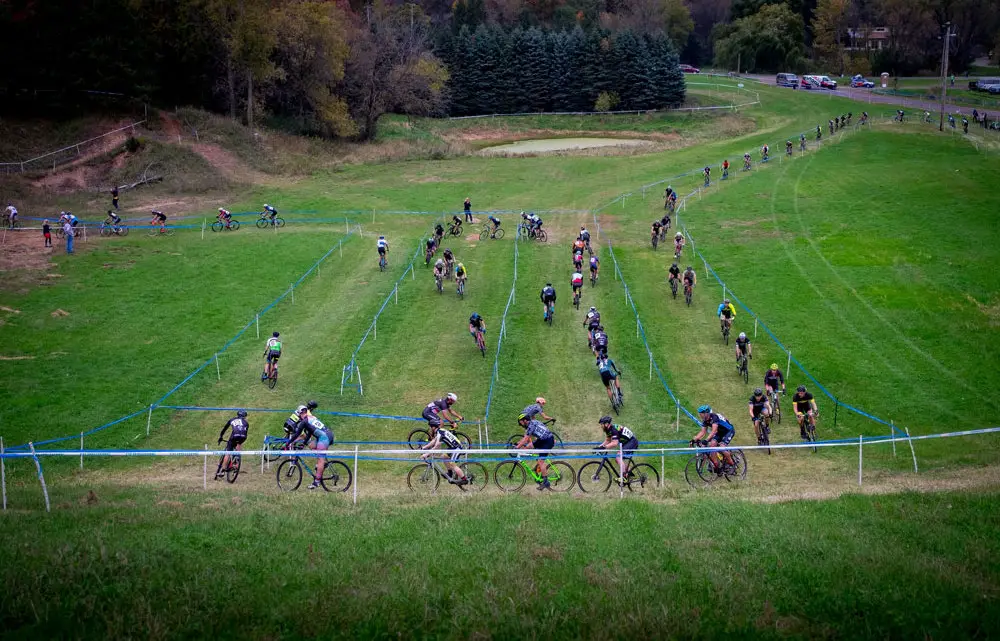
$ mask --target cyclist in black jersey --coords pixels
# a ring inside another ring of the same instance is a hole
[[[218,440],[218,445],[223,442],[226,431],[230,429],[230,435],[226,445],[226,451],[227,453],[219,463],[215,477],[217,479],[225,476],[225,472],[229,467],[231,456],[228,452],[242,450],[242,444],[247,440],[249,425],[246,419],[248,413],[243,409],[239,409],[235,417],[227,421],[224,425],[220,433]]]
[[[671,266],[668,270],[668,283],[672,283],[679,280],[680,276],[680,270],[677,262],[673,262]]]
[[[596,358],[607,358],[607,355],[609,340],[608,336],[605,332],[603,326],[597,326],[593,332],[592,337],[593,350]]]
[[[799,424],[801,438],[807,438],[805,428],[805,421],[808,420],[814,425],[815,419],[818,415],[818,409],[813,395],[809,393],[804,385],[800,385],[792,396],[792,406]]]
[[[588,347],[593,347],[593,332],[601,323],[601,318],[600,313],[592,305],[583,322],[583,326],[587,328],[588,340]]]
[[[783,393],[785,390],[785,383],[782,371],[778,367],[777,363],[772,363],[770,367],[764,374],[764,380],[765,390],[769,393],[780,389]]]
[[[619,467],[619,484],[623,483],[628,459],[630,459],[639,446],[637,438],[630,428],[620,425],[614,424],[610,416],[605,415],[598,421],[605,435],[605,441],[597,447],[601,449],[619,449],[616,457]]]
[[[554,305],[557,297],[556,292],[551,283],[547,283],[545,287],[543,287],[540,293],[540,298],[543,305],[543,319],[548,320],[550,307],[554,312]]]
[[[769,400],[761,388],[756,388],[753,393],[748,402],[748,409],[755,433],[759,444],[761,437],[761,432],[760,421],[768,418],[771,414],[771,409]]]
[[[735,344],[735,354],[737,362],[739,362],[741,354],[745,354],[750,359],[752,359],[752,343],[744,332],[740,332],[740,333],[734,342]]]
[[[464,471],[456,463],[459,459],[464,448],[458,438],[449,430],[443,427],[436,430],[435,434],[427,444],[421,447],[422,450],[433,450],[442,446],[451,453],[443,455],[445,459],[445,466],[448,472],[448,481],[454,480],[454,484],[465,485],[469,482]],[[425,460],[432,454],[429,452],[421,455],[421,460]]]

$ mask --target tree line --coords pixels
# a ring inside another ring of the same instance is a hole
[[[685,95],[684,79],[678,68],[678,56],[669,38],[662,34],[636,34],[629,30],[613,32],[596,28],[586,32],[580,27],[571,30],[549,31],[534,27],[527,29],[480,25],[474,32],[464,25],[457,34],[443,38],[437,52],[446,63],[451,75],[450,102],[452,115],[471,115],[497,113],[568,111],[647,110],[673,107],[683,103]]]

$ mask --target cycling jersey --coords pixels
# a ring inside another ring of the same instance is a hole
[[[693,271],[685,271],[683,276],[685,283],[690,284],[694,284],[695,275]]]
[[[441,420],[438,415],[441,411],[449,409],[446,399],[442,398],[431,402],[425,408],[422,414],[423,418],[428,421],[430,427],[435,428],[439,427],[441,424]]]
[[[447,449],[458,450],[463,449],[462,443],[459,440],[449,429],[442,428],[437,431],[437,433],[440,437],[440,443],[444,445]],[[457,453],[452,458],[453,461],[457,460],[458,456]]]
[[[731,318],[735,318],[736,313],[735,309],[731,303],[728,305],[720,304],[715,315],[722,316],[727,319]]]
[[[467,269],[463,266],[461,266],[456,268],[456,276],[462,278],[467,278],[468,274]]]
[[[751,396],[748,403],[753,412],[753,416],[756,417],[760,416],[766,405],[769,401],[766,395],[763,395],[759,398]]]
[[[525,434],[536,439],[536,442],[540,440],[549,439],[553,436],[552,432],[542,423],[538,420],[532,419],[525,429]]]
[[[227,210],[222,209],[219,213],[218,216],[228,218],[231,216],[231,213]],[[154,211],[154,215],[159,215],[159,213]]]
[[[808,392],[802,393],[796,392],[792,397],[792,402],[794,403],[795,411],[799,413],[804,413],[811,410],[811,403],[814,399],[814,396]]]
[[[658,233],[661,228],[662,224],[658,221],[652,224],[652,229],[653,233]]]
[[[454,260],[454,256],[452,252],[446,250],[443,254],[444,259],[449,262]]]
[[[585,242],[581,239],[577,239],[573,245],[574,253],[581,253],[585,247]]]
[[[620,373],[613,360],[606,358],[598,359],[597,363],[602,382],[606,387],[610,385],[611,381],[617,378]]]
[[[595,331],[593,335],[593,340],[594,344],[600,348],[606,349],[608,345],[608,337],[606,333],[602,331]]]
[[[388,242],[384,239],[379,239],[377,242],[377,247],[381,249],[387,248],[388,246]]]
[[[430,238],[426,241],[426,245],[428,249],[433,248],[435,244],[435,242],[434,238]]]
[[[574,266],[578,268],[582,266],[583,259],[582,252],[575,252],[573,258]]]
[[[275,215],[278,213],[276,209],[272,206],[269,205],[264,207],[265,211],[269,212],[270,214]]]
[[[13,206],[11,205],[6,208],[7,213],[8,212],[9,217],[16,217],[18,214],[18,210]]]
[[[583,277],[582,273],[578,272],[573,272],[571,279],[571,283],[573,287],[581,287],[583,282]]]
[[[266,347],[268,350],[281,353],[282,348],[282,344],[280,339],[272,337],[267,340]]]
[[[784,384],[783,374],[782,374],[781,370],[768,370],[765,372],[764,379],[765,385],[775,388]]]
[[[480,330],[484,329],[483,327],[484,321],[481,317],[474,319],[470,318],[469,322],[471,326]]]
[[[671,266],[668,271],[671,276],[671,277],[675,279],[679,277],[680,273],[680,271],[678,267]]]
[[[524,408],[522,413],[530,419],[534,419],[537,415],[541,414],[543,410],[540,404],[534,403]]]
[[[541,295],[541,299],[543,303],[554,302],[556,299],[556,293],[553,287],[546,287],[542,288]]]
[[[702,426],[707,429],[711,428],[713,424],[717,426],[716,433],[716,440],[720,440],[720,438],[727,433],[735,433],[735,428],[723,415],[712,412],[703,422]]]
[[[596,311],[592,313],[588,313],[585,322],[591,330],[600,325],[600,314]]]
[[[499,227],[501,223],[500,220],[491,215],[491,216],[488,217],[488,220],[492,222],[495,226]]]
[[[317,418],[311,415],[302,420],[300,420],[290,435],[290,442],[294,441],[300,434],[305,433],[306,437],[303,442],[307,443],[312,438],[317,439],[317,446],[323,450],[333,439],[332,432]]]
[[[742,340],[737,337],[735,344],[741,351],[746,352],[748,347],[751,343],[748,337]]]
[[[620,425],[612,424],[604,428],[604,431],[607,437],[614,439],[622,443],[624,443],[636,438],[630,428]]]
[[[590,259],[590,267],[591,271],[597,270],[599,265],[599,261],[597,257],[593,255]]]
[[[244,442],[247,436],[249,426],[247,421],[244,418],[236,417],[231,419],[224,425],[219,438],[221,441],[227,429],[231,430],[230,436],[230,440],[238,440],[238,442]]]
[[[590,232],[585,229],[580,231],[580,237],[585,243],[590,241]]]

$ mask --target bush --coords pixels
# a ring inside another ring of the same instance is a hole
[[[600,93],[594,105],[594,110],[598,112],[608,112],[614,110],[618,105],[620,101],[618,94],[615,92],[609,92],[605,91]]]
[[[124,145],[127,152],[131,153],[135,153],[141,150],[144,145],[144,141],[140,138],[133,136],[129,136],[126,141]]]

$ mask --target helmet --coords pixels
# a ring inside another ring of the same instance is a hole
[[[702,405],[698,407],[697,411],[699,414],[706,413],[711,413],[712,409],[709,405],[705,404],[707,405]]]
[[[306,405],[307,409],[312,410],[317,408],[318,407],[318,403],[314,400],[309,400]]]
[[[763,394],[763,390],[759,387],[758,387],[754,389],[753,394],[755,396],[760,396]]]
[[[599,424],[608,424],[612,423],[612,418],[608,415],[603,415],[599,420]]]
[[[725,305],[729,305],[730,304],[730,300],[727,298],[723,300],[723,304]]]
[[[667,189],[672,191],[672,186],[668,185]]]
[[[447,253],[451,253],[451,252],[450,248],[445,248],[444,252]]]
[[[464,269],[464,265],[462,262],[458,262],[457,265],[458,268]]]
[[[585,229],[585,226],[581,226],[581,231],[585,231],[586,227]]]
[[[385,239],[384,235],[379,235],[378,239],[380,240],[384,240]]]
[[[527,420],[529,420],[529,418],[526,414],[522,413],[520,413],[517,418],[518,423],[519,422]]]
[[[770,366],[770,369],[775,370],[779,369],[778,368],[778,366],[776,363],[772,363]]]
[[[266,202],[263,206],[266,210],[269,206]]]
[[[443,259],[439,258],[436,261],[435,266],[440,266],[444,265],[444,263]]]
[[[546,287],[552,287],[552,284],[550,283],[546,283]]]
[[[481,318],[479,314],[477,312],[473,312],[471,316],[470,315],[470,320],[477,320]]]
[[[279,332],[275,331],[272,335],[274,338],[278,338],[280,336]]]
[[[745,332],[740,332],[739,336],[737,337],[740,339],[746,339],[746,335]]]
[[[237,412],[237,416],[240,418],[245,418],[247,415],[247,411],[244,409],[239,409]]]
[[[225,209],[221,207],[218,210],[220,213],[225,211]]]
[[[678,232],[675,234],[675,238],[682,238],[683,236],[684,235],[680,232]]]
[[[678,267],[677,263],[675,260],[672,264],[672,267],[676,268],[677,267]]]
[[[801,385],[797,387],[797,391],[800,392],[806,392],[806,386],[802,385]]]
[[[688,265],[687,267],[687,271],[693,271],[693,270],[692,266]]]
[[[546,400],[545,398],[540,396],[535,399],[535,403],[542,405],[546,404]]]
[[[446,396],[446,400],[451,402],[453,403],[457,402],[458,398],[456,394],[452,393],[448,393]]]
[[[592,306],[591,305],[590,310],[591,312],[596,311],[596,307]]]

